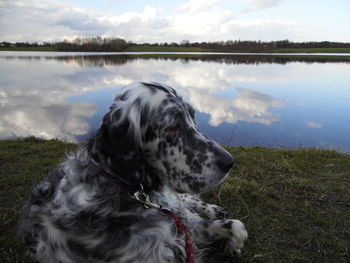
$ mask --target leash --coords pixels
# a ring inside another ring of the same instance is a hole
[[[177,230],[183,234],[185,238],[186,263],[195,263],[194,258],[194,253],[192,244],[189,233],[188,233],[187,229],[178,216],[168,208],[162,206],[154,203],[150,200],[149,196],[144,192],[142,184],[141,183],[140,191],[135,192],[134,195],[129,195],[136,200],[141,203],[142,203],[145,208],[155,208],[164,213],[172,217],[175,223]]]
[[[185,240],[186,259],[186,263],[195,263],[194,258],[194,254],[192,245],[189,234],[185,226],[181,223],[181,219],[172,212],[171,210],[162,208],[164,209],[159,210],[166,214],[170,215],[174,220],[177,230],[184,234]]]

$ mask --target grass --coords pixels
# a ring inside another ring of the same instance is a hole
[[[273,52],[280,53],[350,53],[350,48],[280,48],[282,49],[277,49],[273,50]]]
[[[220,51],[212,49],[206,49],[198,47],[175,47],[149,46],[132,46],[123,50],[123,52],[220,52]]]
[[[350,220],[349,216],[350,200],[350,156],[333,151],[310,149],[291,150],[255,147],[226,147],[235,157],[236,165],[229,178],[221,185],[212,191],[204,195],[205,200],[221,205],[228,209],[232,217],[242,220],[246,224],[249,234],[249,240],[241,256],[235,257],[233,261],[238,263],[255,262],[349,262],[350,232]],[[25,255],[23,246],[16,238],[16,229],[21,210],[32,185],[46,176],[53,167],[63,160],[65,154],[75,149],[76,145],[60,142],[56,140],[45,141],[32,138],[14,140],[0,141],[0,233],[0,257],[3,262],[19,262],[32,263]],[[213,258],[207,262],[233,262],[222,258],[217,259]]]
[[[243,50],[238,51],[231,51],[216,49],[206,49],[198,47],[199,48],[191,47],[178,47],[146,46],[132,46],[122,51],[129,52],[217,52],[240,53],[254,53],[258,52],[269,53],[269,52],[274,53],[350,53],[350,48],[283,48],[271,50],[264,51],[253,51],[255,52]]]
[[[205,196],[209,201],[218,203],[227,208],[236,217],[245,223],[250,234],[247,246],[240,259],[234,262],[348,262],[349,258],[350,236],[350,220],[349,216],[350,198],[350,156],[341,154],[333,151],[310,149],[288,150],[283,149],[253,148],[228,148],[235,157],[238,164],[232,174],[221,187]]]
[[[0,141],[0,200],[1,204],[0,217],[0,256],[1,262],[33,262],[25,256],[23,247],[17,238],[17,223],[21,213],[21,209],[33,184],[44,178],[55,165],[62,160],[64,154],[73,150],[76,146],[72,144],[64,143],[55,140],[47,141],[38,140],[33,138],[14,140]]]
[[[37,51],[46,52],[51,51],[55,51],[57,50],[53,47],[0,47],[0,51]]]

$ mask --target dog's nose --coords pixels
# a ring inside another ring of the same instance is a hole
[[[224,154],[226,155],[219,156],[221,157],[217,160],[217,164],[221,170],[225,173],[226,173],[232,168],[233,164],[234,161],[232,155],[228,153]]]

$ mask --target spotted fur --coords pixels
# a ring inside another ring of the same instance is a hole
[[[38,262],[56,263],[117,262],[143,262],[147,263],[164,262],[185,262],[186,257],[184,236],[176,229],[172,218],[155,208],[146,208],[131,196],[143,186],[145,191],[153,202],[171,209],[185,224],[191,236],[197,262],[201,262],[203,255],[212,248],[217,241],[224,241],[227,253],[240,252],[247,235],[244,225],[238,220],[225,219],[227,215],[223,208],[202,202],[197,195],[218,185],[227,175],[233,163],[232,156],[216,143],[199,132],[196,127],[193,108],[182,100],[172,88],[156,83],[137,83],[125,87],[111,106],[95,135],[64,162],[43,181],[33,189],[20,226],[20,231],[31,254]]]

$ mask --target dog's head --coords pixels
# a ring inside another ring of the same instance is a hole
[[[158,185],[166,185],[179,192],[200,193],[208,190],[219,184],[228,173],[233,163],[233,159],[231,155],[215,142],[199,132],[196,127],[194,119],[194,109],[182,100],[172,88],[156,83],[138,83],[124,87],[121,95],[117,96],[109,111],[104,117],[103,121],[94,139],[92,149],[93,154],[99,157],[113,174],[123,177],[122,180],[136,187],[141,183],[151,185],[157,182]]]

